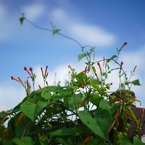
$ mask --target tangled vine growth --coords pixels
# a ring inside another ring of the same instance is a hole
[[[21,80],[21,78],[12,76],[11,79],[20,83],[24,88],[26,92],[26,97],[16,106],[10,110],[0,112],[0,143],[4,145],[61,145],[59,144],[66,145],[140,145],[144,144],[138,135],[142,125],[132,110],[133,103],[136,99],[134,94],[131,90],[131,85],[140,85],[139,80],[131,80],[131,76],[135,73],[136,66],[131,72],[129,77],[123,67],[123,62],[119,62],[118,60],[120,53],[127,43],[126,41],[119,50],[118,48],[116,54],[109,58],[104,58],[101,60],[94,60],[94,47],[84,47],[77,41],[60,33],[54,26],[52,30],[46,29],[50,31],[54,34],[58,34],[74,41],[81,47],[82,53],[78,55],[78,60],[85,60],[85,67],[81,72],[77,72],[72,66],[68,66],[70,73],[70,79],[65,86],[55,85],[57,86],[49,86],[49,82],[47,82],[48,72],[48,67],[44,68],[40,68],[41,70],[44,83],[44,87],[40,86],[38,90],[34,90],[33,87],[35,83],[36,75],[33,71],[33,68],[24,67],[24,69],[27,73],[29,78],[25,81]],[[110,92],[110,88],[113,84],[106,81],[112,72],[115,72],[119,79],[118,89],[114,92]],[[135,131],[131,137],[128,133],[131,127],[129,121],[134,121],[136,126]],[[19,19],[22,24],[24,20],[26,20],[36,27],[43,29],[42,28],[34,24],[23,16]],[[112,68],[110,63],[114,63],[116,67]],[[7,122],[7,125],[4,123]]]

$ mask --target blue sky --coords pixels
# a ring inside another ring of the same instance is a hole
[[[132,88],[135,92],[138,99],[142,101],[142,106],[145,107],[145,67],[144,63],[145,47],[145,8],[144,10],[145,1],[143,0],[99,0],[45,0],[20,0],[22,1],[14,0],[0,0],[0,110],[10,109],[24,98],[25,92],[21,85],[11,80],[11,76],[20,77],[24,80],[28,79],[25,71],[23,70],[24,66],[33,68],[37,74],[37,83],[42,84],[39,67],[43,67],[48,66],[49,74],[48,81],[50,85],[54,83],[55,77],[55,73],[57,73],[56,80],[63,82],[67,75],[68,70],[67,66],[70,65],[81,70],[82,65],[78,62],[77,57],[81,52],[80,48],[77,44],[70,40],[59,36],[53,36],[49,31],[39,30],[27,22],[24,21],[24,25],[20,25],[19,20],[21,16],[18,10],[18,6],[22,12],[24,12],[26,17],[37,25],[50,29],[51,27],[50,22],[53,22],[56,27],[61,30],[61,33],[68,35],[80,42],[83,45],[95,46],[96,56],[97,59],[104,57],[102,56],[108,57],[115,53],[117,48],[119,48],[124,42],[128,42],[128,44],[124,49],[119,59],[124,62],[125,69],[130,72],[137,64],[137,68],[135,78],[139,78],[142,85],[143,86]],[[114,80],[114,77],[110,78]]]

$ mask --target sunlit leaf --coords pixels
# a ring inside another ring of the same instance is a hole
[[[83,58],[86,57],[86,53],[83,53],[78,55],[78,59],[79,61]]]
[[[52,32],[53,36],[54,35],[60,32],[62,30],[58,29],[53,29]]]
[[[116,55],[114,55],[110,58],[106,60],[109,62],[117,57]]]
[[[42,97],[47,100],[50,99],[51,99],[52,94],[51,93],[48,89],[44,89],[42,93],[41,94]]]
[[[82,72],[80,74],[79,72],[76,76],[76,78],[77,80],[80,85],[86,85],[87,83],[88,78],[87,77],[86,73]]]

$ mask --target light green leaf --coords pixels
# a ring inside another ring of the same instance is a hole
[[[60,32],[62,30],[58,29],[53,29],[52,32],[53,36],[54,35]]]
[[[118,56],[114,55],[110,58],[106,60],[109,62],[112,60],[115,60],[113,59],[117,57]]]
[[[51,93],[48,89],[47,89],[43,90],[43,92],[41,94],[42,97],[47,100],[50,99],[51,99],[52,94]]]
[[[81,53],[83,54],[78,55],[78,60],[80,61],[82,58],[86,57],[86,53]]]

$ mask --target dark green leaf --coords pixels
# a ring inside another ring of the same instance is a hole
[[[30,100],[27,100],[21,104],[21,109],[24,114],[33,121],[35,120],[35,113],[36,105],[33,101],[29,99]]]
[[[139,79],[137,79],[135,80],[130,82],[134,85],[139,85],[137,86],[141,85],[139,81]]]
[[[97,106],[98,107],[100,102],[102,98],[100,97],[98,93],[94,94],[96,93],[90,95],[90,99],[89,99],[92,104]]]
[[[92,138],[92,139],[88,141],[85,145],[106,145],[106,143],[103,143],[102,140]]]
[[[23,15],[19,20],[22,25],[25,19],[25,17]]]
[[[110,110],[104,109],[103,109],[99,107],[99,108],[94,111],[94,115],[97,123],[105,135],[106,137],[108,134],[108,130],[114,118],[115,117],[111,116]]]
[[[53,136],[67,136],[74,135],[74,130],[72,128],[68,128],[64,127],[65,128],[62,128],[51,133],[49,133]]]
[[[99,106],[100,108],[108,110],[111,110],[111,106],[109,105],[109,101],[105,100],[101,100]]]
[[[135,145],[131,143],[129,139],[124,137],[123,139],[122,137],[121,144],[122,145]],[[135,144],[138,145],[142,145],[140,144]]]
[[[133,138],[134,140],[134,144],[132,145],[145,145],[145,143],[143,143],[139,137],[135,137]]]
[[[44,108],[48,105],[50,104],[50,100],[48,100],[50,99],[46,100],[42,98],[40,99],[39,99],[36,105],[35,112],[35,116],[38,116],[43,109]]]
[[[96,119],[92,118],[92,116],[86,111],[81,111],[79,114],[80,120],[94,133],[102,138],[106,140],[108,140],[108,139],[103,132],[98,124],[95,120]]]
[[[22,139],[16,138],[13,139],[13,142],[17,145],[33,145],[33,142],[31,138],[29,137],[23,137]]]

